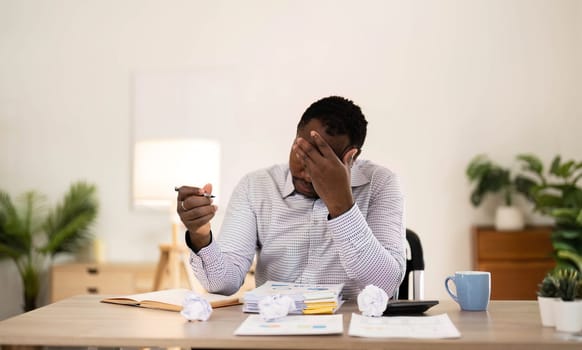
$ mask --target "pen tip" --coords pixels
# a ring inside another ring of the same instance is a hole
[[[179,191],[179,187],[175,186],[174,190],[177,191]]]

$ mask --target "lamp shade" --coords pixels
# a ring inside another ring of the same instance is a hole
[[[213,194],[217,195],[220,172],[220,144],[217,140],[199,139],[160,139],[156,140],[144,140],[136,142],[134,150],[133,183],[133,206],[140,207],[167,208],[175,205],[177,194],[173,188],[186,185],[200,187],[208,183],[213,184]]]

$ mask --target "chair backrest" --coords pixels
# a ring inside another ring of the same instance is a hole
[[[422,245],[419,236],[413,231],[409,229],[406,229],[406,239],[408,243],[410,257],[407,256],[405,276],[399,288],[397,299],[404,300],[412,299],[415,300],[424,300],[424,270],[425,268]],[[411,299],[409,295],[409,289],[410,283],[412,286],[413,294]]]

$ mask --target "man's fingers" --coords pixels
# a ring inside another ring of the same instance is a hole
[[[208,205],[195,208],[190,208],[185,211],[182,211],[181,216],[182,219],[187,222],[194,222],[199,220],[210,215],[214,215],[217,210],[217,206],[213,205]]]
[[[188,221],[188,226],[200,227],[210,222],[210,220],[214,217],[215,213],[214,212],[204,216]]]
[[[305,161],[309,159],[316,161],[320,160],[322,156],[321,152],[312,144],[306,140],[298,136],[295,143],[294,148],[299,159]]]
[[[198,195],[194,195],[179,201],[178,202],[178,210],[181,211],[189,211],[189,210],[201,207],[209,206],[212,202],[212,198],[210,198],[203,196]]]
[[[293,146],[293,151],[295,152],[295,156],[301,161],[305,161],[305,160],[308,156],[305,150],[304,151],[304,147],[309,147],[306,143],[302,138],[297,138]]]
[[[191,232],[195,232],[205,225],[209,225],[210,220],[214,217],[217,210],[218,209],[216,205],[212,205],[212,199],[204,196],[203,194],[206,193],[210,194],[212,191],[212,184],[207,184],[202,188],[187,186],[176,187],[176,191],[178,192],[177,201],[177,212],[181,220],[184,224]]]
[[[313,141],[316,146],[319,153],[325,157],[331,157],[335,156],[335,154],[333,150],[329,145],[318,132],[312,130],[310,133],[311,136]]]
[[[204,190],[205,189],[196,187],[188,186],[180,186],[182,187],[177,187],[176,189],[178,193],[177,200],[180,201],[184,200],[189,197],[192,196],[199,196],[204,194]]]

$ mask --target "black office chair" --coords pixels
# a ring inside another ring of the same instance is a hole
[[[406,229],[406,238],[409,248],[407,252],[410,256],[407,255],[405,276],[399,288],[397,297],[396,298],[400,300],[424,300],[424,271],[425,267],[423,255],[423,251],[420,239],[416,233],[410,229]],[[412,287],[413,292],[411,299],[409,293],[410,283]],[[412,280],[410,277],[412,274]]]

